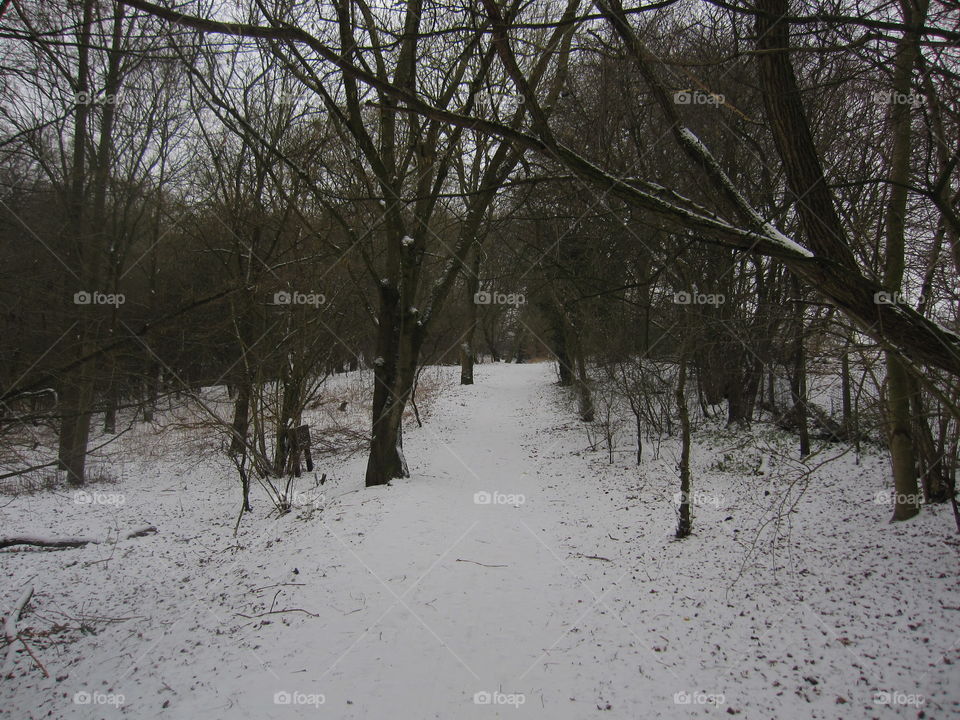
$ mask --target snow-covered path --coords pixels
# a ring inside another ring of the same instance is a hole
[[[603,450],[589,450],[585,427],[565,405],[550,364],[477,366],[475,387],[456,385],[456,368],[441,368],[447,380],[422,428],[408,425],[404,442],[412,476],[382,488],[364,489],[362,456],[318,468],[332,475],[316,505],[277,518],[260,492],[234,539],[237,481],[228,466],[185,445],[126,465],[120,483],[101,488],[125,499],[119,504],[81,504],[60,490],[21,495],[0,503],[0,523],[10,532],[104,536],[113,529],[157,524],[156,536],[59,552],[1,551],[0,562],[4,611],[30,582],[37,589],[22,625],[35,630],[32,647],[52,672],[48,680],[20,653],[16,677],[0,682],[0,715],[16,718],[259,719],[307,718],[428,720],[517,718],[645,720],[730,715],[752,720],[830,718],[949,717],[960,713],[955,667],[960,660],[958,547],[947,507],[928,508],[912,522],[889,525],[887,506],[873,502],[888,477],[883,455],[854,456],[839,445],[824,450],[841,456],[811,478],[812,487],[788,485],[793,438],[759,429],[752,449],[721,428],[699,432],[694,449],[695,535],[674,542],[676,469],[671,439],[636,467],[629,438],[612,464]],[[773,538],[770,509],[795,506]],[[161,442],[144,426],[139,443]]]
[[[376,717],[387,708],[406,708],[401,717],[468,718],[542,716],[549,701],[551,717],[582,717],[586,709],[577,705],[577,678],[556,669],[555,650],[580,621],[588,621],[602,589],[590,590],[567,564],[568,551],[559,546],[561,513],[557,511],[557,498],[546,493],[538,459],[547,431],[557,426],[557,418],[534,410],[543,406],[550,381],[548,365],[526,365],[507,373],[478,373],[479,384],[442,397],[434,414],[444,422],[430,422],[406,438],[412,478],[389,487],[365,492],[364,502],[374,497],[386,510],[362,536],[335,522],[323,521],[328,541],[353,579],[359,613],[337,617],[313,642],[294,647],[282,665],[308,672],[287,677],[272,664],[290,691],[323,693],[327,705],[351,704],[350,717]],[[587,703],[593,699],[593,688],[584,687]],[[308,603],[312,595],[306,589],[298,594]]]

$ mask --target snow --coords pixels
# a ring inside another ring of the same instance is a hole
[[[741,206],[749,211],[754,221],[764,232],[768,239],[796,253],[808,258],[813,258],[814,254],[806,248],[786,236],[771,223],[763,218],[733,186],[728,180],[727,182],[728,191],[734,192]],[[679,129],[679,132],[686,142],[693,146],[701,157],[715,167],[716,171],[726,177],[719,165],[709,150],[689,128],[684,127]]]
[[[404,247],[408,247],[414,244],[414,239],[409,236],[405,236],[401,239],[401,243]]]
[[[657,460],[649,446],[638,469],[626,444],[612,465],[589,442],[549,364],[477,364],[474,386],[456,386],[457,366],[438,369],[445,383],[419,427],[409,422],[402,433],[411,477],[377,488],[363,489],[364,455],[317,461],[328,476],[319,510],[312,505],[277,518],[258,487],[236,537],[232,536],[240,492],[228,460],[143,424],[123,440],[145,448],[117,470],[123,503],[77,505],[69,493],[49,490],[0,498],[3,534],[106,537],[117,528],[156,525],[158,534],[119,544],[104,543],[63,551],[0,550],[0,607],[10,609],[30,584],[36,591],[18,626],[52,677],[44,678],[25,654],[18,652],[13,679],[0,683],[0,706],[15,718],[494,718],[677,718],[713,714],[765,719],[916,717],[921,696],[926,717],[943,718],[960,712],[957,672],[958,545],[948,507],[933,507],[907,523],[887,524],[890,508],[873,500],[888,485],[886,458],[827,444],[822,453],[841,457],[817,471],[806,485],[785,483],[799,468],[791,438],[759,425],[753,445],[718,427],[703,427],[694,438],[694,536],[675,542],[676,441],[664,438]],[[776,518],[771,509],[795,505],[795,512]]]

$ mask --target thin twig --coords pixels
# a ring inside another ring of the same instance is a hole
[[[494,568],[501,567],[508,567],[508,565],[496,564],[488,564],[475,561],[467,559],[462,559],[458,558],[455,562],[466,562],[485,567],[490,567]]]
[[[312,617],[320,617],[320,614],[313,613],[300,608],[289,608],[291,609],[277,610],[273,610],[253,615],[248,615],[240,613],[234,613],[239,616],[248,619],[254,619],[268,615],[288,613],[289,612],[300,612],[308,615]]]

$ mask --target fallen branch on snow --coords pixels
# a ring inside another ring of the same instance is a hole
[[[466,562],[485,567],[494,567],[492,568],[501,567],[508,567],[508,565],[494,564],[488,564],[475,561],[467,559],[461,559],[457,558],[455,562]]]
[[[51,548],[71,548],[80,547],[90,544],[103,544],[111,541],[109,537],[104,539],[75,537],[59,538],[54,538],[39,536],[23,535],[25,536],[0,537],[0,549],[12,546],[23,545]],[[123,540],[157,533],[157,528],[153,526],[145,526],[133,530],[117,538]]]
[[[320,617],[320,615],[301,608],[288,608],[290,609],[278,610],[273,610],[253,615],[249,615],[241,613],[234,613],[237,615],[246,619],[254,619],[270,615],[296,612],[303,613],[312,617]]]
[[[4,622],[4,635],[8,644],[7,652],[0,676],[5,678],[12,673],[15,658],[14,651],[15,644],[20,638],[17,624],[24,607],[31,599],[34,589],[32,585],[25,589]]]

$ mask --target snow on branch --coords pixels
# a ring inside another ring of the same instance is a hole
[[[34,591],[32,584],[24,590],[14,607],[4,621],[4,635],[7,642],[7,652],[0,676],[5,678],[12,672],[15,658],[14,651],[15,642],[19,639],[18,621],[23,609],[30,600]]]

